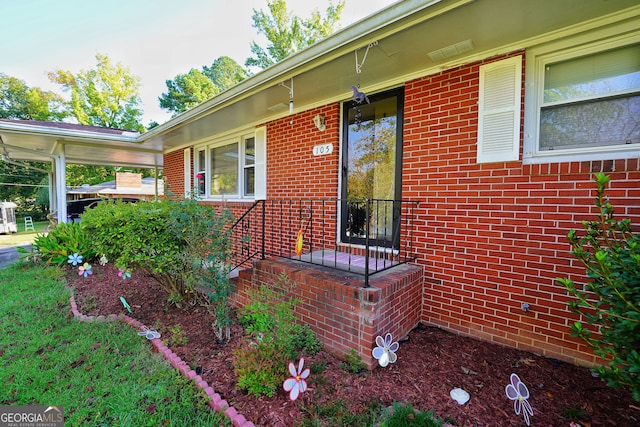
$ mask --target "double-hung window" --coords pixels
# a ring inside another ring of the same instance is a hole
[[[596,42],[545,54],[529,54],[527,61],[531,60],[527,70],[527,78],[535,82],[526,104],[525,131],[525,162],[564,161],[575,159],[591,160],[621,158],[629,155],[634,156],[640,151],[640,35],[626,39]]]
[[[262,198],[266,188],[264,172],[265,154],[265,131],[258,128],[255,133],[242,134],[231,138],[213,142],[196,148],[195,181],[198,194],[201,198],[247,199]]]

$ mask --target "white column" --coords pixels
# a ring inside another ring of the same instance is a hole
[[[66,169],[65,146],[62,144],[58,144],[55,149],[54,153],[55,157],[54,159],[55,165],[55,188],[57,200],[57,205],[56,207],[58,219],[58,223],[67,222],[66,184]]]

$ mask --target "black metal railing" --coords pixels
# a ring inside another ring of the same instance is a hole
[[[376,199],[358,200],[346,199],[308,200],[271,200],[257,201],[242,214],[232,227],[234,269],[241,268],[254,259],[270,256],[287,258],[357,274],[364,276],[364,286],[368,288],[369,276],[416,259],[415,246],[415,211],[419,202],[406,200],[380,200]]]

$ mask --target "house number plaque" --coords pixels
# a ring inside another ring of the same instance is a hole
[[[323,144],[315,145],[313,148],[313,155],[315,156],[319,156],[331,154],[333,151],[333,144],[329,143],[327,144]]]

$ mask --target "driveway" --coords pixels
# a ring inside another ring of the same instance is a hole
[[[16,249],[17,246],[0,246],[0,268],[5,268],[15,262],[19,260],[19,255]],[[31,245],[22,245],[26,248]]]

